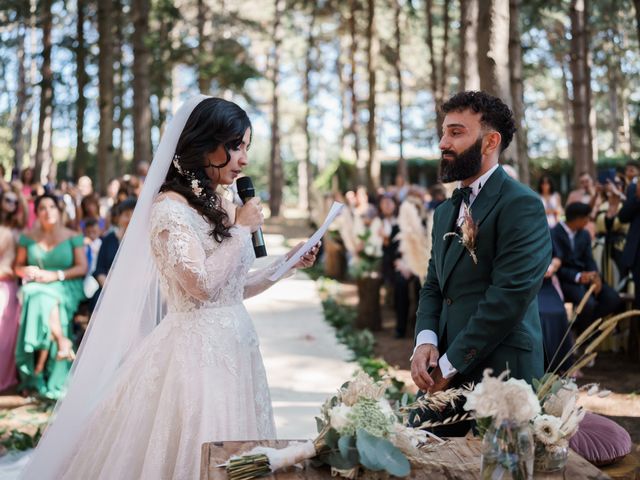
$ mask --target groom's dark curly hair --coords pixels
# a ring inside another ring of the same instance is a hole
[[[441,108],[442,114],[446,114],[453,111],[459,112],[470,109],[477,113],[481,113],[481,123],[485,126],[495,129],[501,136],[500,152],[504,151],[511,142],[516,129],[513,113],[507,105],[499,98],[482,91],[464,91],[456,94],[443,104]]]

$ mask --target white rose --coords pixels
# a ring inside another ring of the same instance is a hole
[[[341,430],[349,424],[349,420],[347,417],[352,408],[348,406],[342,404],[334,407],[329,411],[330,422],[330,426],[339,432]]]

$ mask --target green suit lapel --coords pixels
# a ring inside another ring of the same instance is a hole
[[[478,228],[478,232],[477,243],[482,242],[482,233],[480,229],[482,222],[491,210],[499,198],[500,191],[506,175],[503,169],[499,166],[482,187],[477,197],[471,206],[471,213],[474,221]],[[443,290],[451,273],[461,257],[466,250],[457,238],[453,238],[451,243],[444,256],[440,286]]]
[[[439,279],[443,279],[443,272],[445,257],[452,243],[456,241],[455,239],[449,238],[445,240],[444,235],[453,229],[455,224],[455,220],[457,217],[457,212],[454,212],[454,205],[450,198],[440,208],[441,212],[438,217],[438,224],[434,226],[436,232],[440,232],[434,237],[434,252],[437,252],[436,263],[437,275]]]

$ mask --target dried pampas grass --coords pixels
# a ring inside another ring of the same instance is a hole
[[[431,236],[429,231],[431,224],[431,216],[427,222],[428,228],[423,226],[418,210],[413,203],[406,201],[400,205],[398,218],[399,234],[399,250],[402,255],[404,262],[413,274],[417,276],[422,283],[426,277],[431,251]]]

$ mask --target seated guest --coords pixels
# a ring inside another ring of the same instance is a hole
[[[557,250],[556,255],[563,262],[557,272],[565,300],[577,305],[582,299],[591,284],[596,284],[594,294],[589,298],[576,322],[577,331],[583,331],[595,320],[618,311],[621,307],[622,303],[618,293],[602,281],[592,254],[591,245],[591,238],[585,228],[589,221],[591,207],[586,204],[575,202],[568,205],[565,211],[566,221],[560,222],[551,231],[554,246]]]
[[[628,231],[625,245],[622,257],[622,264],[631,269],[635,286],[635,308],[640,308],[640,193],[639,176],[634,176],[626,192],[626,199],[622,207],[619,212],[619,220],[624,223],[629,223]],[[635,169],[635,165],[631,165],[630,174],[636,174],[640,173],[640,169]]]
[[[34,205],[38,221],[30,232],[20,236],[15,261],[15,274],[23,280],[21,317],[16,349],[16,362],[21,382],[20,389],[24,395],[35,393],[50,399],[59,399],[64,393],[67,376],[75,356],[71,339],[73,316],[79,304],[84,298],[82,280],[87,271],[87,262],[83,244],[83,236],[63,226],[61,220],[62,212],[57,198],[48,193],[36,198]]]
[[[561,373],[569,369],[573,360],[569,357],[562,366],[558,365],[570,351],[573,345],[571,335],[566,335],[569,326],[562,293],[556,273],[561,266],[561,261],[556,255],[556,249],[554,246],[554,256],[545,274],[541,288],[538,294],[538,306],[543,336],[545,359],[545,370],[552,371],[556,369]]]
[[[101,288],[104,286],[108,273],[113,263],[121,241],[125,233],[136,205],[136,198],[128,198],[115,206],[117,218],[117,228],[109,233],[102,239],[102,243],[98,255],[97,264],[93,274]],[[98,292],[94,297],[96,302],[100,292]]]

